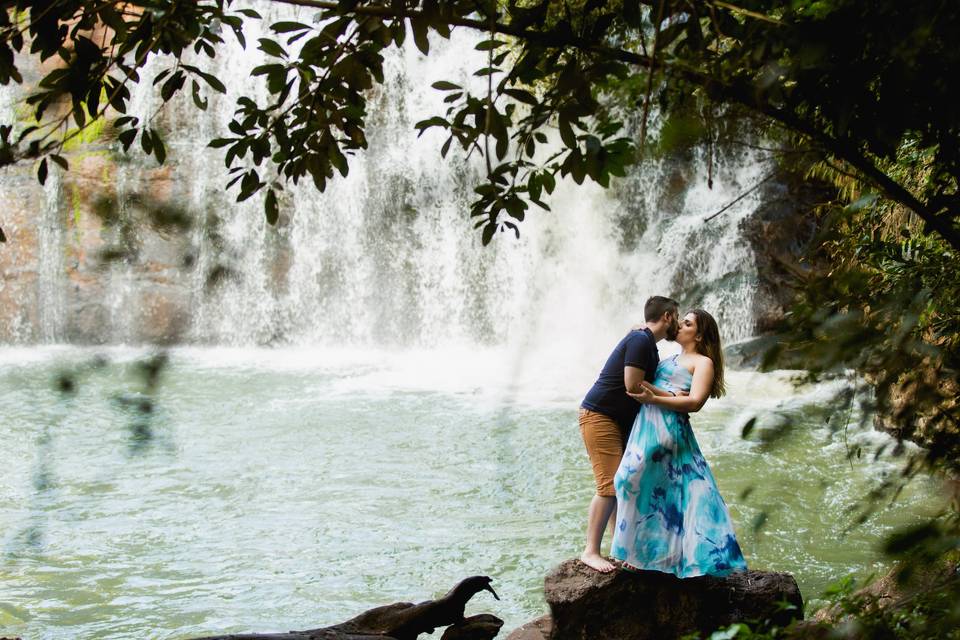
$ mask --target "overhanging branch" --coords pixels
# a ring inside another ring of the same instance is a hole
[[[700,71],[677,62],[666,62],[628,50],[601,45],[583,38],[553,30],[537,31],[489,20],[482,20],[459,16],[444,16],[445,23],[484,32],[494,32],[543,45],[557,47],[571,47],[651,70],[661,69],[666,70],[695,85],[704,88],[713,99],[738,104],[748,109],[762,114],[813,140],[824,149],[857,169],[887,197],[907,207],[925,222],[929,229],[937,233],[955,249],[960,250],[960,234],[948,218],[939,216],[936,211],[916,198],[909,190],[882,171],[851,141],[836,138],[819,129],[794,113],[757,100],[751,87],[722,82]],[[382,5],[362,5],[341,13],[403,19],[428,16],[423,11]],[[276,3],[339,11],[339,3],[329,0],[271,0]]]

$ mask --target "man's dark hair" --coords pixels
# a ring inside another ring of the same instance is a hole
[[[675,300],[661,296],[652,296],[646,302],[644,308],[644,317],[645,321],[650,322],[657,321],[662,317],[664,313],[671,312],[678,315],[679,305]]]

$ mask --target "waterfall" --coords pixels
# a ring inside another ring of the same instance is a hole
[[[504,234],[484,248],[467,214],[473,187],[483,179],[482,160],[465,158],[456,146],[444,161],[438,153],[445,136],[433,129],[418,139],[413,123],[444,110],[442,95],[428,86],[439,79],[475,85],[472,71],[484,65],[484,53],[473,51],[476,35],[458,30],[449,41],[432,37],[430,57],[422,56],[411,44],[387,54],[386,82],[369,95],[368,152],[351,158],[349,177],[336,180],[321,194],[308,181],[281,193],[282,218],[275,228],[265,223],[259,196],[239,204],[224,187],[227,181],[221,150],[207,149],[204,142],[224,133],[238,96],[259,90],[248,71],[266,57],[251,44],[243,51],[226,32],[227,45],[213,61],[197,61],[227,84],[227,96],[211,95],[207,113],[197,112],[187,94],[176,97],[154,120],[167,139],[169,166],[159,167],[135,151],[125,159],[115,140],[102,139],[71,155],[71,172],[53,171],[45,193],[60,194],[35,221],[42,229],[35,292],[19,292],[16,304],[41,309],[31,330],[0,334],[5,342],[88,342],[131,343],[170,340],[194,344],[420,346],[497,345],[549,354],[552,343],[576,341],[593,358],[641,317],[644,299],[653,294],[672,295],[715,313],[726,341],[751,336],[757,279],[753,250],[743,236],[742,225],[762,204],[754,193],[711,221],[704,220],[758,181],[768,169],[758,155],[728,152],[715,160],[713,189],[707,187],[706,159],[695,155],[680,168],[671,159],[648,159],[610,189],[561,181],[549,201],[552,211],[533,210],[522,225],[520,240]],[[146,199],[183,209],[194,222],[188,231],[154,230],[134,205]],[[160,58],[149,65],[131,101],[131,114],[149,119],[160,105],[151,79],[170,63]],[[276,19],[310,20],[313,11],[256,3],[265,23],[245,26],[250,44]],[[135,221],[125,226],[96,217],[97,194],[115,194],[120,212]],[[126,240],[135,247],[105,265],[93,258]],[[49,229],[57,216],[70,232]],[[0,188],[12,189],[4,176]]]

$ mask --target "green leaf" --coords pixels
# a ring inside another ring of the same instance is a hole
[[[265,214],[268,224],[273,225],[277,223],[279,215],[279,211],[277,197],[275,192],[272,188],[267,191],[264,203]]]
[[[283,69],[284,65],[277,63],[271,63],[254,67],[251,71],[251,76],[266,75]]]
[[[328,155],[331,165],[335,167],[343,177],[347,176],[349,170],[349,166],[346,158],[335,145],[330,147]]]
[[[162,165],[165,161],[166,157],[166,150],[163,141],[158,132],[154,129],[150,130],[152,138],[153,153],[157,159],[158,163]]]
[[[463,88],[461,86],[447,81],[436,81],[431,86],[435,89],[443,91],[449,91],[460,90]]]
[[[192,98],[195,105],[201,110],[206,110],[208,105],[208,100],[202,97],[200,93],[200,88],[199,84],[196,80],[192,80]]]
[[[498,230],[498,225],[494,222],[488,222],[484,227],[482,233],[482,242],[483,246],[487,246],[491,241],[494,234]]]
[[[528,205],[523,201],[518,198],[513,197],[506,200],[506,209],[509,215],[519,221],[523,221],[525,217],[525,211]]]
[[[398,47],[402,46],[406,35],[406,29],[402,21],[403,20],[397,20],[391,27],[391,31],[395,45]]]
[[[413,126],[420,131],[420,136],[427,129],[433,127],[449,127],[450,125],[446,119],[438,116],[434,116],[425,120],[419,121]]]
[[[267,38],[261,38],[257,40],[260,44],[259,49],[270,55],[275,57],[286,58],[287,55],[284,49],[274,40]]]
[[[410,17],[410,23],[414,37],[414,41],[417,47],[424,55],[428,55],[429,49],[428,28],[429,24],[426,19],[418,16]]]
[[[552,174],[548,172],[541,173],[541,179],[543,183],[545,191],[550,195],[554,191],[556,184],[555,178]]]
[[[28,136],[39,129],[39,126],[31,125],[22,130],[17,138],[17,143],[21,142]],[[5,142],[8,138],[10,130],[9,125],[5,129],[7,132],[7,136],[4,136]]]
[[[596,136],[592,135],[586,135],[584,139],[586,153],[590,155],[597,155],[602,149],[602,145],[600,140]]]
[[[61,167],[65,171],[69,169],[69,165],[67,160],[61,156],[57,154],[50,154],[50,159]]]
[[[494,39],[490,39],[479,42],[475,47],[476,50],[481,51],[487,51],[496,49],[507,44],[506,42],[500,40]]]
[[[173,70],[169,68],[163,70],[155,76],[152,84],[155,86],[164,80]]]
[[[283,21],[272,24],[270,28],[277,33],[284,33],[302,31],[311,29],[310,26],[298,22],[288,21]]]
[[[498,159],[503,159],[506,155],[508,151],[508,138],[504,136],[497,136],[496,141],[495,151]]]
[[[565,117],[561,113],[558,124],[560,136],[564,144],[568,147],[573,149],[578,148],[577,140],[570,123],[569,119]]]
[[[161,91],[161,97],[164,102],[169,101],[176,92],[183,87],[186,79],[185,75],[179,70],[167,79],[163,84]]]
[[[257,172],[251,169],[242,175],[241,183],[241,191],[236,200],[238,202],[244,201],[250,197],[264,185],[259,180],[259,176]]]
[[[503,93],[520,102],[533,106],[539,104],[538,100],[529,91],[517,89],[504,89]]]
[[[217,77],[212,74],[205,72],[197,67],[190,65],[184,64],[183,68],[199,76],[213,89],[222,94],[226,94],[226,87]]]
[[[133,142],[136,137],[137,133],[137,129],[129,129],[122,132],[118,135],[118,139],[123,147],[124,151],[127,151]]]
[[[208,73],[200,73],[201,76],[213,89],[222,94],[226,94],[226,88],[224,84],[217,78],[213,75]]]
[[[44,158],[40,163],[38,168],[37,175],[38,180],[41,185],[44,185],[48,176],[48,168],[46,159]]]
[[[538,201],[540,198],[542,186],[541,181],[537,173],[532,173],[528,180],[528,192],[531,200]]]
[[[151,136],[148,130],[145,130],[142,134],[140,138],[141,142],[141,147],[144,153],[151,156],[153,149],[153,141]]]

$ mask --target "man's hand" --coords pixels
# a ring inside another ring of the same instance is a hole
[[[656,395],[663,395],[661,394],[657,394],[658,388],[648,381],[644,380],[642,384],[652,392]],[[685,390],[678,390],[670,392],[673,396],[677,397],[688,396],[689,392]]]
[[[688,396],[689,392],[684,390],[680,390],[673,392],[667,392],[656,387],[651,383],[645,380],[641,384],[641,393],[633,393],[629,391],[627,393],[629,396],[640,402],[646,402],[650,401],[641,399],[644,391],[650,395],[645,397],[672,395],[678,397]]]
[[[627,395],[642,403],[648,403],[652,401],[655,395],[651,389],[645,384],[640,386],[640,389],[638,393],[627,391]]]

